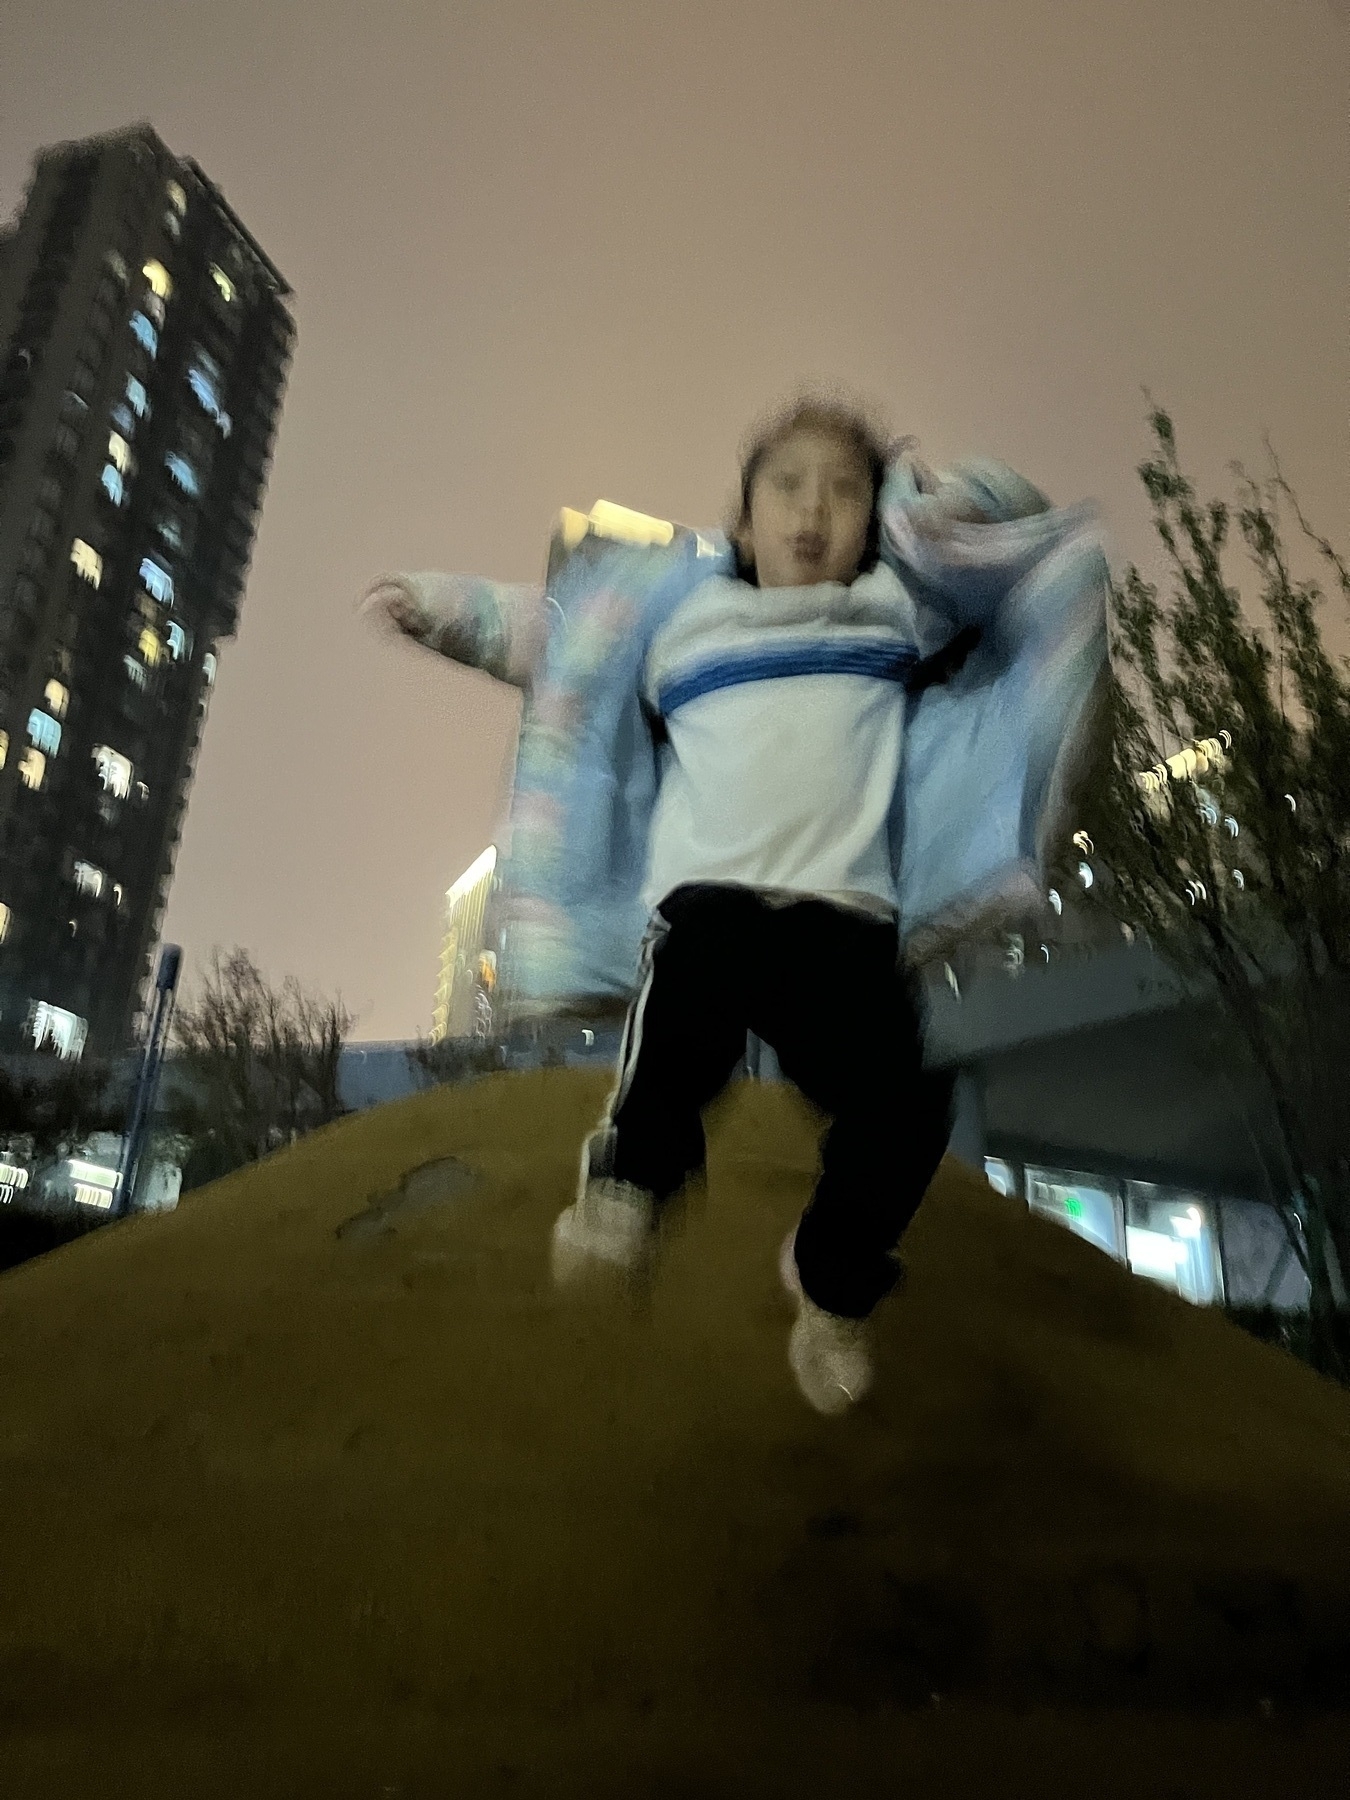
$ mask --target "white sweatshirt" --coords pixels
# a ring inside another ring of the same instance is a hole
[[[694,589],[653,640],[644,674],[644,698],[665,720],[671,747],[653,815],[644,901],[653,908],[678,885],[693,881],[753,887],[779,899],[814,896],[890,918],[897,911],[889,833],[903,747],[906,696],[901,679],[920,657],[919,624],[912,598],[892,570],[882,564],[852,582],[764,590],[721,575]]]

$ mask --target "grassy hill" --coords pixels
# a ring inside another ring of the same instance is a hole
[[[436,1090],[357,1116],[186,1198],[174,1214],[130,1219],[0,1277],[0,1462],[6,1572],[0,1596],[0,1792],[32,1800],[500,1796],[1041,1795],[1051,1781],[1081,1796],[1342,1794],[1350,1737],[1350,1395],[1005,1200],[949,1160],[906,1241],[910,1288],[877,1315],[877,1391],[846,1420],[821,1420],[798,1397],[784,1357],[791,1310],[775,1279],[778,1242],[810,1192],[818,1126],[786,1088],[742,1084],[712,1121],[708,1193],[691,1205],[647,1300],[598,1284],[574,1299],[551,1291],[546,1243],[608,1076],[551,1069]]]

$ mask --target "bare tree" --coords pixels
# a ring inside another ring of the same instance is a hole
[[[217,947],[194,1000],[178,1004],[170,1033],[177,1063],[165,1107],[173,1127],[193,1142],[183,1185],[194,1186],[253,1160],[344,1114],[338,1079],[342,1048],[354,1019],[341,1002],[311,995],[290,975],[278,988],[271,985],[246,950],[235,948],[224,957]]]
[[[1213,1049],[1252,1083],[1264,1116],[1254,1137],[1267,1147],[1268,1193],[1310,1283],[1309,1359],[1322,1371],[1350,1381],[1350,1338],[1336,1275],[1350,1279],[1350,1130],[1344,1105],[1350,1070],[1350,664],[1332,661],[1321,639],[1319,584],[1294,578],[1281,533],[1281,500],[1349,600],[1350,570],[1331,544],[1309,526],[1273,455],[1270,478],[1260,484],[1232,465],[1241,485],[1236,520],[1256,577],[1264,623],[1254,624],[1222,563],[1232,515],[1223,501],[1200,502],[1180,467],[1172,420],[1156,407],[1149,416],[1157,451],[1140,469],[1173,579],[1168,599],[1132,565],[1113,593],[1113,680],[1106,694],[1102,761],[1085,804],[1099,874],[1087,898],[1148,937],[1157,953],[1215,998],[1222,1025]],[[1070,892],[1083,854],[1066,844],[1057,880]]]

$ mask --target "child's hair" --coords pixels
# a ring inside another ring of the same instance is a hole
[[[739,536],[749,525],[754,482],[768,454],[798,431],[812,430],[831,433],[857,451],[867,465],[872,487],[872,505],[866,542],[857,573],[868,572],[876,566],[880,551],[880,526],[878,503],[889,460],[912,440],[893,440],[882,426],[864,407],[826,396],[798,395],[753,428],[743,448],[738,498],[731,508],[726,532],[734,550],[736,578],[758,586],[756,567],[740,546]]]

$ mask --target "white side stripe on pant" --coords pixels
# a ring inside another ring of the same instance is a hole
[[[639,967],[639,987],[626,1019],[620,1050],[616,1084],[605,1104],[603,1123],[609,1124],[626,1097],[641,1049],[643,1018],[654,974],[654,961],[656,950],[671,928],[658,909],[653,914],[642,942]]]

